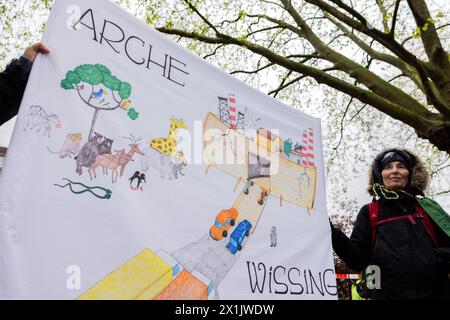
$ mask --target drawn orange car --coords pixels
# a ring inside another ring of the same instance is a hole
[[[215,240],[221,240],[223,237],[227,237],[228,231],[232,225],[233,227],[238,216],[238,212],[235,208],[231,208],[228,210],[222,210],[216,217],[214,224],[210,229],[210,233],[211,237]]]

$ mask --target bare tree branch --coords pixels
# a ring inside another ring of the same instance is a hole
[[[378,95],[373,92],[355,86],[315,68],[291,60],[252,42],[242,39],[238,39],[227,35],[219,34],[220,38],[206,36],[198,33],[169,28],[161,27],[156,29],[162,32],[199,40],[207,43],[220,44],[232,44],[240,46],[244,46],[249,50],[265,57],[271,62],[305,75],[311,76],[320,83],[324,83],[338,90],[346,93],[358,99],[364,103],[367,103],[401,121],[414,126],[419,131],[427,132],[431,124],[426,116],[432,113],[425,109],[420,112],[412,111],[408,108],[388,100],[383,96]]]
[[[397,18],[398,11],[400,3],[401,0],[396,0],[396,2],[395,6],[392,20],[392,24],[390,32],[391,37],[394,38],[395,36],[395,29]]]
[[[436,193],[435,192],[432,196],[434,197],[450,193],[450,189],[448,190],[443,191]]]
[[[285,12],[275,18],[262,14],[239,14],[239,19],[232,20],[241,26],[235,31],[223,32],[218,26],[213,24],[188,0],[183,0],[189,4],[192,11],[201,18],[207,28],[216,33],[207,32],[201,27],[194,31],[165,27],[157,28],[159,31],[176,36],[192,39],[217,46],[230,45],[240,46],[260,57],[254,71],[234,71],[233,73],[255,74],[270,66],[278,66],[287,70],[288,75],[271,94],[277,95],[284,88],[298,81],[300,77],[311,77],[319,83],[323,83],[387,114],[414,128],[417,135],[428,139],[440,149],[450,153],[450,105],[446,99],[450,92],[446,90],[450,80],[444,68],[437,68],[436,60],[426,62],[417,58],[414,52],[410,52],[394,39],[393,35],[373,28],[362,15],[341,0],[308,0],[304,1],[332,17],[341,27],[343,34],[339,33],[333,40],[326,44],[305,21],[298,11],[293,8],[290,0],[280,0]],[[341,36],[347,36],[367,54],[368,61],[379,60],[399,69],[402,73],[391,80],[386,80],[377,75],[372,68],[364,67],[352,57],[350,58],[337,51],[329,44]],[[437,112],[432,111],[402,87],[391,82],[401,76],[405,76],[414,82]],[[414,7],[421,20],[424,16],[423,0],[407,0],[409,5]],[[395,25],[401,22],[398,20],[401,1],[394,1],[397,12],[391,26],[395,33]],[[356,31],[368,36],[370,44],[358,36]],[[383,48],[375,50],[372,44],[375,40]],[[298,43],[286,45],[295,37],[299,37]],[[295,47],[302,48],[306,52],[295,52]],[[259,66],[263,59],[269,61],[263,66]],[[247,22],[244,32],[242,35],[242,25]],[[324,67],[338,72],[326,72]],[[289,80],[293,73],[299,74],[293,79]],[[353,84],[348,80],[349,76],[355,80]],[[316,18],[316,13],[307,10],[311,14]],[[225,26],[227,22],[222,21],[219,25]],[[310,59],[307,63],[301,60]],[[316,20],[311,20],[314,25]],[[384,51],[389,50],[390,54]]]
[[[433,89],[429,77],[433,79],[436,82],[441,79],[441,74],[438,74],[439,70],[417,58],[414,54],[408,51],[392,37],[388,34],[382,32],[368,25],[366,20],[360,15],[358,21],[355,20],[339,11],[334,7],[326,3],[322,0],[304,0],[307,2],[320,7],[325,11],[329,13],[339,20],[351,27],[371,37],[382,44],[404,61],[414,67],[417,71],[423,84],[424,89],[429,100],[442,114],[449,118],[450,118],[450,101],[447,105],[436,93]],[[351,12],[350,8],[344,4],[339,0],[329,0]],[[290,7],[290,1],[286,0],[280,0],[285,3]],[[423,1],[421,0],[407,0],[410,1]],[[361,22],[366,21],[366,23]]]
[[[320,39],[309,27],[304,21],[296,10],[292,6],[290,0],[281,0],[287,11],[302,30],[305,36],[308,40],[315,48],[319,53],[331,62],[338,68],[344,71],[356,80],[363,84],[376,94],[386,97],[390,100],[395,102],[417,112],[426,112],[426,109],[417,101],[398,88],[388,83],[372,72],[362,67],[355,62],[325,45]]]
[[[415,38],[412,36],[410,36],[406,38],[402,41],[401,45],[402,43],[402,46],[407,42]],[[445,24],[435,28],[437,29],[435,30],[439,30],[447,27],[450,26],[450,23],[446,24]]]
[[[333,151],[336,151],[340,145],[342,141],[343,138],[344,122],[346,116],[350,106],[353,101],[353,97],[351,97],[347,105],[340,122],[340,138],[338,143],[334,148],[333,146]]]
[[[183,0],[189,7],[191,9],[208,25],[211,29],[213,29],[216,34],[219,34],[219,32],[214,25],[199,12],[197,8],[193,5],[192,4],[189,0]]]
[[[375,50],[341,24],[337,20],[330,16],[329,14],[324,15],[334,24],[349,38],[362,49],[373,58],[377,60],[385,62],[399,69],[410,79],[425,93],[425,90],[422,83],[419,75],[415,69],[406,63],[402,60],[392,55],[386,54]]]
[[[280,26],[271,26],[273,27],[268,27],[253,31],[247,34],[246,37],[248,37],[252,35],[254,35],[261,32],[277,29],[284,28]]]
[[[265,69],[274,65],[274,63],[270,63],[266,65],[255,70],[249,71],[242,70],[238,70],[230,72],[230,74],[236,74],[240,73],[249,74],[254,74],[259,72]]]
[[[248,17],[253,18],[262,18],[275,24],[279,26],[289,30],[303,37],[304,36],[302,30],[293,26],[293,25],[278,19],[276,19],[266,15],[253,15],[249,14]]]
[[[389,27],[387,22],[388,18],[388,12],[386,8],[383,3],[383,0],[375,0],[378,7],[381,13],[382,18],[383,28],[385,33],[389,33]]]
[[[203,59],[206,59],[210,57],[215,55],[219,49],[220,49],[226,46],[225,44],[221,44],[221,45],[215,47],[214,51],[211,53],[204,56]]]
[[[416,24],[421,30],[420,34],[424,48],[429,60],[428,66],[430,78],[434,81],[437,87],[441,89],[440,91],[443,101],[435,98],[434,90],[430,96],[435,105],[442,113],[449,114],[450,106],[450,63],[448,54],[443,47],[426,4],[424,0],[407,0],[410,9],[416,21]]]

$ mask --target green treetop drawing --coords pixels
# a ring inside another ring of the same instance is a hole
[[[61,87],[66,90],[76,90],[81,100],[88,106],[95,110],[90,129],[89,136],[90,140],[94,131],[95,124],[100,111],[112,111],[119,108],[127,112],[127,116],[132,120],[136,120],[139,114],[135,109],[130,107],[131,102],[129,98],[131,94],[131,85],[118,79],[111,72],[106,66],[99,64],[84,64],[77,67],[73,70],[67,72],[65,78],[61,82]]]

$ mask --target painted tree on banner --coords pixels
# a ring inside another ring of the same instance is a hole
[[[125,111],[130,119],[135,120],[138,118],[138,113],[135,109],[131,107],[131,101],[128,99],[131,94],[131,88],[130,84],[123,82],[113,75],[106,66],[99,64],[92,65],[90,64],[85,64],[77,67],[73,70],[67,72],[65,78],[61,82],[61,88],[68,90],[75,90],[82,101],[89,107],[95,110],[89,133],[89,138],[91,138],[94,131],[95,124],[100,111],[112,111],[120,108]]]

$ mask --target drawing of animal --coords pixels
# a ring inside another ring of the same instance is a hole
[[[103,141],[99,144],[99,154],[111,154],[112,147],[113,141],[114,140],[105,137]]]
[[[130,187],[132,190],[136,189],[132,186],[133,184],[135,179],[138,179],[139,182],[140,173],[139,171],[135,171],[135,172],[132,177],[131,177],[128,179],[130,183]]]
[[[91,179],[92,181],[92,173],[95,179],[96,177],[96,173],[95,169],[99,166],[102,166],[102,168],[107,170],[110,169],[112,173],[112,183],[117,182],[118,174],[117,169],[119,165],[119,161],[121,157],[125,157],[126,156],[124,148],[120,150],[115,150],[115,155],[106,154],[98,155],[96,158],[94,163],[90,166],[88,170]]]
[[[110,199],[112,194],[112,192],[110,189],[104,188],[100,186],[95,186],[91,187],[79,182],[75,182],[65,178],[62,179],[67,181],[69,182],[64,185],[56,184],[53,185],[62,188],[66,188],[64,187],[69,186],[70,191],[75,194],[83,194],[84,192],[88,192],[100,199]],[[84,189],[79,190],[75,190],[75,189],[83,187]],[[100,194],[96,193],[100,191]]]
[[[150,168],[156,169],[160,174],[160,178],[165,179],[172,180],[173,176],[173,166],[172,157],[156,150],[152,148],[144,149],[145,156],[141,157],[141,170],[145,172],[149,171]]]
[[[122,108],[124,110],[128,110],[130,106],[131,102],[131,100],[127,99],[125,100],[121,103],[120,108]]]
[[[187,162],[186,159],[185,159],[182,151],[178,151],[177,153],[177,157],[173,158],[172,156],[172,172],[175,179],[178,179],[178,175],[182,176],[186,175],[182,171],[185,166],[187,166]]]
[[[67,157],[71,158],[73,156],[79,151],[81,138],[82,138],[82,134],[80,133],[71,133],[66,136],[66,139],[62,146],[60,150],[56,152],[51,150],[48,146],[47,148],[49,152],[56,154],[60,154],[59,155],[61,159]]]
[[[177,156],[177,150],[176,150],[179,139],[178,132],[179,129],[186,129],[185,122],[181,119],[177,119],[173,117],[170,120],[170,126],[169,135],[166,137],[153,138],[150,142],[150,148],[144,150],[145,155],[141,159],[141,171],[148,171],[151,167],[159,171],[161,179],[173,180],[174,172],[174,166]]]
[[[131,140],[130,149],[125,155],[121,157],[119,161],[120,171],[120,177],[122,177],[126,165],[127,165],[130,160],[134,161],[132,158],[134,155],[136,153],[140,155],[146,155],[139,149],[139,145],[138,143],[141,139],[142,138],[136,139],[131,133],[131,137],[123,137],[123,138]],[[107,157],[112,157],[112,155],[104,155]]]
[[[173,168],[173,175],[175,179],[178,179],[178,173],[180,176],[184,176],[185,175],[182,171],[185,165],[184,163],[176,163],[178,164],[174,164],[172,168]]]
[[[113,141],[112,139],[104,138],[100,133],[94,132],[93,136],[89,140],[89,141],[85,143],[81,149],[78,154],[74,159],[76,160],[76,171],[80,176],[82,173],[82,166],[90,168],[95,161],[98,155],[107,154],[111,154],[112,145]]]
[[[144,173],[141,173],[138,180],[137,188],[141,188],[140,189],[142,192],[142,187],[140,187],[140,185],[142,181],[146,183],[146,179],[145,179],[146,177]]]
[[[91,98],[99,99],[108,93],[105,92],[107,91],[104,91],[101,87],[97,92],[93,92],[91,95]]]
[[[142,182],[146,183],[145,174],[138,171],[137,170],[131,178],[129,178],[130,184],[130,188],[133,190],[139,190],[143,191],[143,188],[139,186]],[[133,184],[135,179],[137,179],[137,182],[136,187],[133,187]]]
[[[165,179],[172,180],[173,178],[178,179],[178,175],[182,176],[186,175],[182,171],[187,165],[186,159],[180,157],[181,152],[177,152],[174,157],[161,153],[154,149],[150,148],[144,150],[145,155],[141,159],[141,170],[145,172],[149,171],[151,167],[156,170],[160,173],[160,178]]]
[[[182,119],[170,118],[170,126],[169,135],[166,137],[161,137],[152,139],[150,143],[150,147],[165,155],[171,156],[175,153],[178,141],[178,129],[185,129],[186,127],[185,123]]]
[[[54,124],[56,128],[61,128],[61,123],[58,115],[52,113],[48,114],[41,106],[35,105],[30,106],[30,111],[27,117],[27,122],[23,129],[29,128],[32,130],[36,130],[36,132],[40,132],[41,129],[43,129],[43,135],[50,137],[51,129],[52,124]]]

